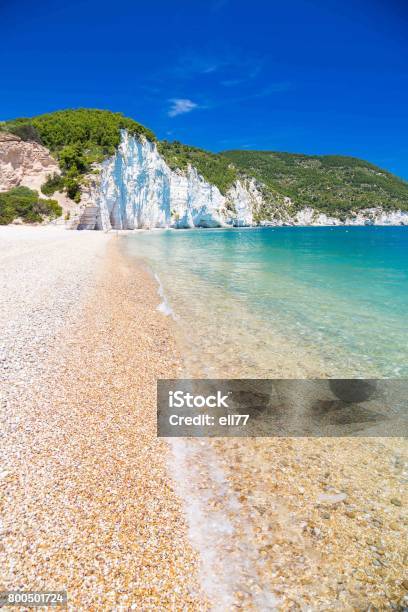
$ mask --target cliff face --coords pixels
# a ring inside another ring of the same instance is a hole
[[[50,175],[61,173],[58,163],[51,155],[47,148],[35,142],[25,141],[13,134],[0,131],[0,192],[9,190],[18,186],[24,186],[36,191],[41,195],[41,187]],[[63,193],[56,192],[51,197],[61,205],[64,213],[74,213],[79,207]],[[63,223],[63,217],[58,221]]]
[[[253,220],[252,211],[258,194],[254,185],[248,186],[241,182],[237,182],[224,197],[218,188],[204,180],[193,167],[189,166],[186,172],[172,171],[158,152],[156,145],[143,138],[136,138],[123,131],[120,145],[115,156],[105,161],[100,167],[99,184],[94,186],[93,193],[89,195],[89,200],[95,199],[99,212],[96,224],[97,229],[126,229],[168,227],[182,228],[205,227],[221,227],[227,225],[251,225]]]
[[[6,191],[14,187],[22,185],[38,191],[40,191],[41,186],[45,181],[48,175],[55,173],[60,174],[60,170],[57,162],[50,154],[47,148],[35,142],[26,142],[22,140],[17,136],[6,132],[0,132],[0,191]]]

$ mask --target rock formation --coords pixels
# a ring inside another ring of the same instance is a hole
[[[6,132],[0,132],[0,191],[6,191],[14,187],[23,185],[39,192],[48,175],[56,173],[60,175],[60,170],[57,162],[50,154],[47,148],[35,142],[26,142],[22,140],[17,136]]]

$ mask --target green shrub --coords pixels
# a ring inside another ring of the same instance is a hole
[[[16,122],[16,123],[7,124],[7,131],[8,131],[18,136],[25,141],[33,141],[41,144],[41,138],[38,132],[34,126],[29,123],[20,123]],[[22,120],[25,121],[30,121],[28,120]]]
[[[374,165],[359,159],[335,155],[327,156],[308,155],[262,151],[229,151],[217,154],[177,142],[162,141],[157,143],[159,151],[172,169],[186,170],[190,163],[209,182],[217,186],[224,195],[239,176],[255,177],[261,185],[266,203],[255,213],[261,220],[284,210],[292,214],[306,206],[312,207],[318,211],[344,218],[352,211],[380,206],[386,210],[408,210],[408,183]],[[92,163],[101,161],[114,153],[120,141],[120,133],[123,128],[138,136],[144,136],[152,141],[156,140],[155,135],[142,125],[118,113],[94,109],[76,109],[59,111],[30,118],[20,118],[0,123],[0,129],[15,133],[25,140],[37,140],[47,146],[58,160],[62,171],[62,178],[50,177],[41,189],[47,196],[62,188],[76,202],[80,201],[84,173],[92,172]],[[2,219],[9,219],[14,209],[2,199]],[[292,205],[282,203],[285,196],[291,197]]]
[[[81,193],[81,189],[79,181],[75,178],[71,176],[67,176],[64,181],[65,186],[68,197],[75,201],[76,203],[80,203]]]
[[[58,153],[58,157],[62,171],[71,172],[71,176],[74,174],[84,174],[89,168],[87,160],[80,144],[77,143],[72,145],[68,145],[62,148]]]
[[[57,191],[62,191],[64,188],[64,181],[63,177],[55,173],[53,175],[48,176],[46,181],[41,187],[41,191],[46,195],[53,195]]]
[[[53,219],[62,215],[62,209],[57,201],[40,198],[38,192],[25,187],[16,187],[6,192],[0,193],[0,224],[6,224],[11,223],[14,219],[19,218],[28,223],[41,222],[46,218]]]

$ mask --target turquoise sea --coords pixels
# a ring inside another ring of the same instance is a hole
[[[190,374],[203,373],[210,376],[276,376],[299,377],[308,375],[403,377],[408,376],[408,227],[283,227],[275,228],[169,230],[133,233],[125,237],[125,247],[128,254],[144,261],[160,283],[161,311],[175,318]]]

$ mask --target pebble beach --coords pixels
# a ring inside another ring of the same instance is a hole
[[[158,303],[157,288],[144,270],[130,270],[115,248],[115,236],[97,232],[72,232],[57,228],[1,228],[1,433],[1,589],[40,590],[67,590],[70,610],[146,609],[207,609],[196,578],[197,556],[189,543],[183,511],[167,474],[167,445],[156,438],[155,389],[157,377],[177,375],[178,359],[167,321],[155,308]]]
[[[408,604],[407,550],[408,452],[404,439],[261,439],[173,440],[170,445],[156,437],[156,379],[178,377],[184,373],[183,349],[174,330],[176,323],[157,308],[161,300],[154,277],[140,264],[126,257],[119,235],[100,232],[74,232],[56,227],[0,227],[0,382],[1,400],[0,489],[1,495],[0,554],[1,590],[67,590],[69,610],[403,610]]]

